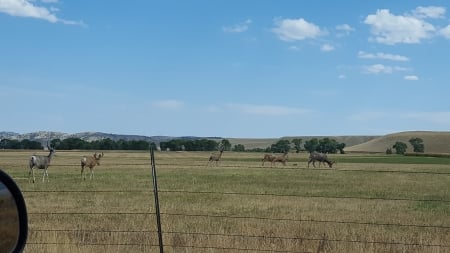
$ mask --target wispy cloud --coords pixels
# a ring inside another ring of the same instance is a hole
[[[435,6],[431,6],[425,7],[420,6],[413,10],[412,13],[415,17],[423,19],[428,18],[445,18],[446,8],[442,7]]]
[[[329,44],[323,44],[321,47],[321,51],[328,52],[333,51],[335,49],[334,46],[333,46]]]
[[[444,36],[445,38],[450,39],[450,25],[447,26],[439,31],[440,35]]]
[[[339,37],[343,37],[344,35],[348,35],[352,32],[356,30],[355,29],[349,25],[347,24],[340,24],[342,25],[337,25],[335,28],[338,32],[337,36]]]
[[[408,75],[404,76],[405,81],[406,80],[413,81],[419,80],[419,77],[415,75]]]
[[[265,116],[280,116],[299,115],[306,114],[311,111],[307,109],[290,107],[271,105],[262,105],[240,104],[228,104],[227,107],[240,113],[247,114]]]
[[[52,23],[61,23],[69,25],[86,25],[81,21],[75,21],[62,19],[56,16],[55,12],[57,11],[57,8],[51,7],[49,8],[35,5],[35,1],[27,0],[0,0],[0,12],[5,13],[12,16],[33,18],[45,20]],[[57,3],[56,0],[44,0],[41,2],[48,3]]]
[[[167,100],[160,100],[153,102],[153,105],[161,109],[174,110],[180,109],[183,105],[183,102],[178,100],[169,99]]]
[[[368,53],[363,51],[359,51],[358,54],[358,58],[365,59],[379,59],[397,61],[407,61],[411,60],[409,58],[405,56],[397,55],[382,53],[379,52],[374,54],[372,53]]]
[[[390,74],[394,72],[395,71],[407,71],[408,69],[403,67],[393,66],[389,66],[381,64],[376,64],[368,66],[363,66],[363,72],[369,74]]]
[[[275,20],[275,26],[272,30],[278,37],[280,39],[284,41],[296,41],[308,39],[313,39],[323,35],[327,34],[327,32],[323,30],[318,26],[312,23],[308,22],[302,18],[298,19],[289,19]]]
[[[428,122],[436,124],[441,124],[446,125],[450,127],[450,112],[444,111],[440,112],[416,112],[403,114],[403,118],[416,120]]]
[[[240,33],[244,32],[248,30],[250,25],[252,22],[252,20],[248,19],[247,20],[241,23],[229,26],[223,26],[222,29],[224,32],[233,33]]]
[[[365,122],[370,121],[376,121],[384,119],[389,117],[389,114],[384,112],[377,112],[371,111],[373,112],[368,112],[356,113],[349,116],[348,117],[349,120],[354,121],[361,121]]]

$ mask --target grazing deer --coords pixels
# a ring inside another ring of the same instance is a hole
[[[81,160],[81,176],[85,181],[86,179],[86,175],[84,172],[84,168],[89,166],[91,174],[90,175],[90,179],[91,181],[94,177],[94,172],[93,170],[96,165],[100,165],[100,160],[104,155],[103,151],[101,154],[99,152],[98,156],[96,151],[93,156],[89,157],[84,156]],[[84,174],[84,178],[83,176]]]
[[[42,181],[45,182],[45,176],[47,176],[47,182],[49,182],[48,173],[48,168],[50,165],[52,159],[56,152],[54,148],[49,146],[47,141],[47,147],[49,151],[49,152],[48,156],[33,155],[30,157],[29,164],[30,171],[29,172],[29,182],[31,179],[31,174],[33,177],[33,183],[35,183],[35,179],[34,168],[40,169],[44,170],[43,177]]]
[[[262,166],[264,166],[265,162],[270,162],[272,167],[273,164],[273,160],[277,157],[276,156],[269,154],[265,154],[263,159],[262,160]]]
[[[224,151],[224,147],[221,147],[219,151],[219,154],[215,153],[211,154],[208,161],[207,166],[216,164],[217,167],[221,159],[221,157]]]
[[[312,162],[315,169],[315,162],[318,161],[319,163],[319,167],[322,162],[325,163],[327,163],[330,168],[332,168],[332,167],[335,162],[336,161],[330,161],[327,156],[326,154],[314,151],[310,153],[308,164],[308,169],[311,162]]]
[[[285,167],[288,157],[288,151],[286,151],[281,155],[277,156],[273,159],[272,164],[274,164],[276,167],[276,163],[279,162],[283,164]]]

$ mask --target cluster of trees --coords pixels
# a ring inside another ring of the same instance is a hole
[[[413,152],[420,153],[424,153],[425,150],[423,140],[420,138],[411,138],[409,141],[413,148]],[[396,154],[405,154],[407,149],[407,144],[406,144],[402,142],[398,141],[391,147],[396,150]],[[392,154],[393,152],[391,148],[389,148],[386,150],[386,154]]]
[[[230,151],[232,146],[228,139],[224,139],[219,142],[213,140],[203,139],[175,139],[165,142],[160,142],[160,147],[163,151],[167,150],[174,151],[213,151],[222,148],[226,151]]]
[[[324,153],[337,153],[338,151],[342,154],[344,153],[345,143],[338,143],[335,139],[327,138],[320,139],[316,138],[313,138],[309,140],[306,140],[302,149],[302,145],[303,140],[298,138],[291,140],[284,139],[280,140],[276,143],[271,145],[265,152],[270,152],[281,153],[285,151],[289,151],[292,145],[296,153],[298,153],[303,150],[310,152],[316,151]]]

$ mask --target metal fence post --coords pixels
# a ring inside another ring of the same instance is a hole
[[[156,171],[154,153],[154,151],[152,147],[150,147],[151,161],[152,176],[153,182],[154,197],[155,203],[156,214],[159,243],[160,253],[164,253],[163,246],[163,242],[161,225],[160,212],[158,194],[157,178]]]

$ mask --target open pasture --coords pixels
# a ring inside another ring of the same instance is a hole
[[[330,155],[330,159],[338,161],[333,168],[307,168],[307,154],[290,153],[286,166],[261,166],[262,153],[245,153],[225,152],[218,166],[207,166],[210,152],[155,152],[164,246],[165,252],[437,252],[450,252],[450,160],[446,158],[414,157],[375,155]],[[149,152],[105,151],[100,165],[95,167],[95,178],[82,180],[80,162],[82,155],[93,155],[92,151],[57,151],[48,171],[50,182],[42,183],[42,170],[36,171],[36,184],[28,183],[28,159],[32,153],[47,155],[44,151],[2,151],[0,153],[0,167],[13,176],[23,191],[29,214],[30,233],[25,252],[159,252],[158,244]]]

